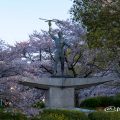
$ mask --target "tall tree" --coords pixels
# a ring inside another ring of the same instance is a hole
[[[95,48],[103,53],[106,53],[105,58],[106,56],[106,61],[114,61],[117,66],[120,67],[120,13],[120,0],[81,0],[74,0],[73,2],[73,6],[71,10],[71,14],[73,15],[73,19],[79,22],[87,29],[87,42],[90,48]],[[102,59],[102,55],[101,58],[99,59]]]

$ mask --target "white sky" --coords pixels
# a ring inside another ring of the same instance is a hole
[[[70,0],[0,0],[0,39],[4,40],[8,43],[10,44],[14,44],[16,40],[17,41],[23,41],[28,39],[29,34],[32,34],[34,30],[40,31],[41,29],[48,30],[48,25],[44,22],[39,20],[38,18],[40,17],[48,19],[52,19],[54,18],[62,20],[67,20],[65,19],[70,18],[69,10],[72,5],[72,1]]]

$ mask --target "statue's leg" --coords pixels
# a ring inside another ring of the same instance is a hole
[[[58,63],[55,59],[54,66],[54,75],[58,74],[57,73],[57,65]]]
[[[61,71],[63,77],[64,74],[64,57],[60,57],[61,67]]]
[[[59,54],[55,53],[55,57],[54,68],[54,75],[58,74],[57,73],[57,67],[59,59],[58,55]]]

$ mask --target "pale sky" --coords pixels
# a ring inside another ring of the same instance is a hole
[[[46,30],[48,30],[48,25],[44,22],[39,20],[39,17],[50,19],[57,18],[55,19],[65,20],[69,18],[70,18],[69,10],[72,5],[72,1],[70,0],[0,0],[0,39],[1,39],[10,44],[14,44],[16,40],[17,41],[23,41],[28,40],[29,33],[30,34],[32,34],[34,30],[40,31],[41,29]]]

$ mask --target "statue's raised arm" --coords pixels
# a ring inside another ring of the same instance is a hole
[[[53,35],[52,30],[52,26],[51,28],[52,24],[51,22],[53,21],[51,20],[46,21],[48,22],[49,30],[50,31],[48,31],[51,37],[55,42],[57,38],[55,35]]]
[[[52,31],[52,27],[50,26],[52,26],[52,22],[56,22],[55,23],[60,20],[54,19],[49,19],[39,18],[39,19],[44,21],[47,22],[48,22],[49,30],[48,32],[53,40],[56,41],[57,37],[53,35]]]

